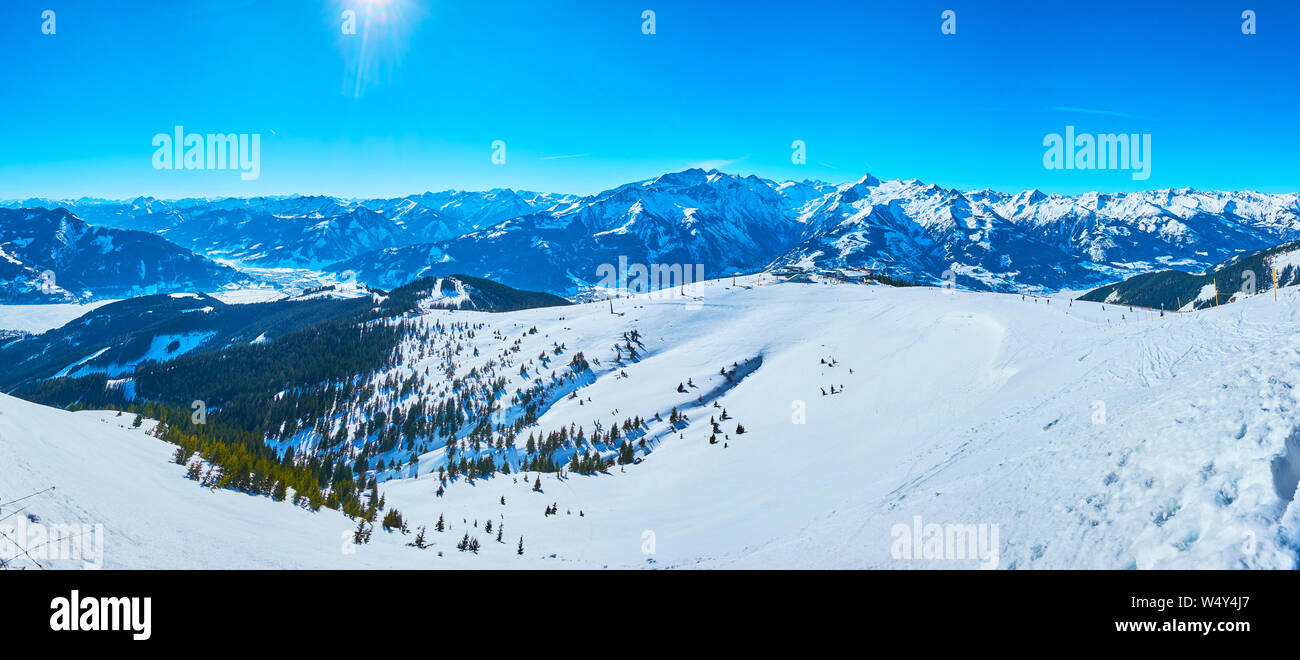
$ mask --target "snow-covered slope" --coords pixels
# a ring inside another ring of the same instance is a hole
[[[378,472],[388,505],[401,511],[413,530],[428,525],[429,550],[407,547],[414,535],[380,532],[354,555],[342,554],[339,535],[351,522],[326,510],[315,514],[264,498],[205,491],[167,462],[169,448],[136,432],[112,429],[93,414],[68,414],[0,398],[0,443],[21,469],[0,471],[0,502],[58,483],[49,519],[99,520],[122,531],[114,553],[122,565],[195,564],[238,544],[218,565],[554,567],[974,567],[981,560],[912,560],[895,555],[898,528],[920,524],[996,526],[996,566],[1003,568],[1295,567],[1300,540],[1300,508],[1293,503],[1300,467],[1300,434],[1294,418],[1300,362],[1296,289],[1189,314],[1152,315],[1095,303],[926,288],[789,283],[764,276],[710,282],[684,295],[643,296],[608,302],[495,314],[429,308],[408,322],[435,328],[462,327],[455,336],[410,337],[391,372],[374,375],[373,383],[413,381],[400,396],[377,390],[380,405],[400,408],[446,392],[448,358],[463,388],[481,374],[507,375],[504,393],[554,379],[543,352],[562,362],[581,351],[591,367],[563,387],[522,435],[641,417],[647,422],[628,438],[647,441],[638,462],[590,476],[517,471],[524,447],[479,450],[517,470],[474,480],[455,479],[437,496],[446,454],[440,443],[420,449],[419,463]],[[479,554],[457,552],[454,546],[466,532],[483,542]],[[482,529],[488,519],[505,527],[502,544]],[[632,329],[638,338],[635,360],[623,348]],[[440,515],[452,526],[444,533],[431,531]],[[504,406],[499,421],[508,425],[517,410]],[[674,408],[687,420],[670,424]]]
[[[132,416],[103,412],[69,412],[43,407],[0,394],[0,451],[6,458],[0,477],[0,559],[13,568],[81,569],[89,565],[113,569],[193,568],[242,568],[379,567],[401,559],[400,544],[367,546],[362,553],[346,554],[343,539],[353,525],[343,515],[326,510],[315,514],[264,499],[226,491],[209,491],[184,478],[185,468],[170,462],[174,447],[149,435],[153,421],[131,429]],[[10,545],[15,541],[31,554],[21,554]]]
[[[25,305],[0,305],[0,329],[18,330],[26,333],[37,334],[62,326],[96,308],[117,301],[111,300],[102,300],[83,304],[72,303],[62,304],[53,303]]]

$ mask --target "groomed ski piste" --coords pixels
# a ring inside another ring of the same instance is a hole
[[[369,544],[351,543],[355,522],[328,508],[313,512],[265,497],[203,488],[170,460],[176,448],[149,435],[152,420],[132,429],[132,414],[60,411],[0,394],[0,529],[102,524],[104,568],[967,568],[1032,569],[1295,568],[1300,546],[1300,506],[1293,504],[1300,467],[1300,422],[1295,384],[1300,378],[1300,296],[1290,288],[1183,315],[1040,297],[931,288],[780,282],[762,275],[705,282],[685,296],[670,291],[575,306],[497,314],[425,308],[424,323],[483,323],[473,336],[487,359],[518,338],[525,358],[558,343],[592,361],[592,375],[552,404],[535,426],[540,431],[640,415],[652,449],[639,462],[591,475],[526,472],[455,482],[437,497],[439,449],[420,456],[418,478],[398,472],[379,485],[388,507],[402,511],[411,533],[389,532],[376,524]],[[7,559],[13,568],[82,568],[83,559],[39,551]],[[635,328],[645,346],[637,360],[615,364],[613,345]],[[456,549],[465,534],[481,542],[477,554]],[[420,526],[427,527],[425,549],[410,546]],[[667,423],[672,408],[687,416],[684,425]]]

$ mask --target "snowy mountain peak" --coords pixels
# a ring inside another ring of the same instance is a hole
[[[682,188],[699,186],[710,182],[710,173],[700,168],[691,168],[678,172],[672,172],[663,174],[642,184],[645,187],[669,187]]]
[[[861,186],[874,187],[880,185],[881,181],[872,175],[867,173],[852,185],[857,186]]]

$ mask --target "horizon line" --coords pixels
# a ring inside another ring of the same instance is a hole
[[[632,185],[652,182],[664,176],[698,171],[707,174],[722,174],[738,179],[755,178],[777,184],[796,184],[827,185],[839,188],[855,185],[872,178],[879,183],[921,184],[959,193],[992,192],[1011,195],[1027,192],[1067,198],[1076,198],[1088,195],[1123,195],[1170,191],[1233,193],[1251,193],[1271,195],[1300,194],[1300,188],[1279,192],[1271,192],[1255,189],[1199,188],[1191,186],[1152,188],[1129,191],[1104,191],[1095,189],[1077,193],[1048,192],[1039,187],[1024,187],[1014,190],[986,187],[965,187],[945,186],[915,178],[881,179],[866,171],[862,177],[837,183],[813,178],[796,179],[767,177],[752,173],[729,172],[716,168],[689,167],[684,169],[667,171],[655,176],[633,180],[588,194],[501,186],[489,188],[446,188],[386,196],[361,196],[314,192],[264,193],[244,196],[195,194],[172,197],[160,197],[147,193],[113,197],[90,195],[64,196],[31,195],[24,197],[0,198],[0,204],[22,203],[33,199],[57,202],[76,202],[84,200],[108,202],[126,202],[144,199],[168,202],[202,199],[207,201],[322,197],[351,202],[401,199],[437,193],[486,193],[500,191],[554,195],[578,198],[591,198]]]

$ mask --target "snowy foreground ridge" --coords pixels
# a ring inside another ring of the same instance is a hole
[[[773,282],[760,276],[707,282],[692,297],[652,296],[599,303],[497,314],[427,309],[424,319],[487,324],[474,335],[488,356],[496,334],[514,339],[533,326],[540,346],[559,342],[593,360],[592,378],[545,411],[539,428],[666,412],[649,430],[663,439],[642,462],[595,476],[557,476],[518,473],[454,484],[439,498],[437,473],[385,480],[379,490],[410,524],[411,535],[376,529],[369,545],[351,544],[353,521],[327,508],[315,513],[270,499],[202,488],[170,460],[174,447],[147,435],[154,422],[131,429],[132,416],[106,412],[64,412],[0,395],[0,507],[1,529],[10,535],[39,526],[103,524],[102,566],[109,568],[548,568],[1295,568],[1300,546],[1300,507],[1294,503],[1299,464],[1300,296],[1291,288],[1200,312],[1168,315],[1093,303],[940,289]],[[640,361],[613,367],[613,342],[634,326],[646,343]],[[690,379],[718,406],[684,407],[677,385]],[[753,370],[718,392],[718,371],[736,364]],[[677,405],[690,422],[669,430],[666,411]],[[455,549],[466,533],[482,542],[477,555]],[[81,559],[40,559],[44,567],[81,568]],[[426,550],[408,546],[421,525],[428,527]],[[709,419],[728,411],[716,445]],[[4,503],[55,486],[17,504]],[[448,529],[432,531],[441,514]]]

